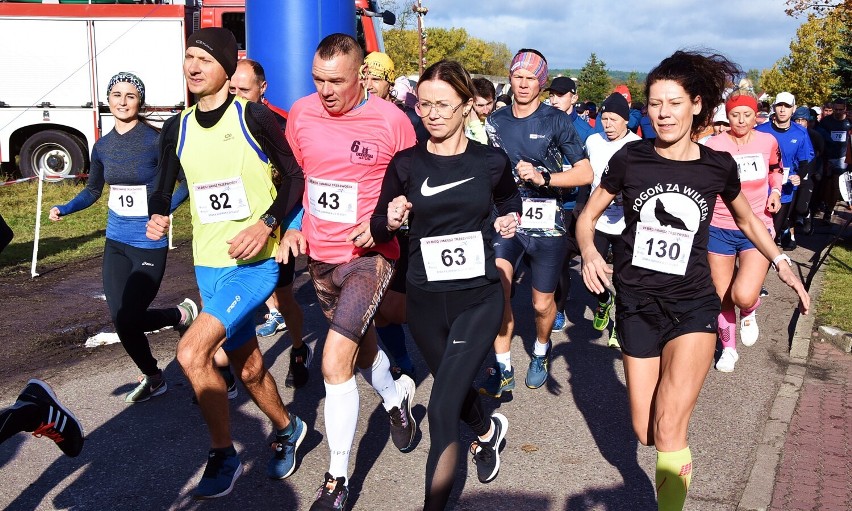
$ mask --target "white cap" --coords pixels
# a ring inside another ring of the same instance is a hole
[[[796,105],[794,96],[788,92],[782,92],[777,95],[773,104],[773,106],[782,103],[787,104],[791,106],[795,106]]]
[[[726,109],[725,104],[720,104],[715,108],[713,117],[712,121],[713,123],[720,122],[729,123],[726,113]]]
[[[810,108],[816,112],[818,116],[822,115],[822,110],[820,107],[816,106]]]

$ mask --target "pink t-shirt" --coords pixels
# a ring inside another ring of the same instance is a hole
[[[303,201],[305,212],[301,229],[308,244],[307,254],[313,259],[332,264],[341,264],[370,252],[377,252],[390,259],[399,258],[399,247],[396,240],[366,249],[357,248],[347,239],[360,223],[369,221],[377,202],[388,163],[396,152],[414,145],[416,141],[414,130],[406,115],[392,103],[371,95],[365,103],[342,115],[331,115],[325,109],[318,95],[314,93],[296,101],[290,111],[285,133],[296,158],[304,172],[306,183]]]
[[[773,227],[772,215],[765,209],[770,189],[781,189],[782,173],[781,154],[776,139],[772,135],[752,130],[752,140],[746,145],[738,145],[734,138],[726,133],[710,137],[706,142],[706,146],[718,151],[729,152],[737,162],[742,191],[756,216],[769,228]],[[717,228],[739,230],[726,204],[717,196],[711,225]]]

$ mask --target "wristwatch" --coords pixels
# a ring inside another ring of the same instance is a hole
[[[265,213],[259,219],[269,228],[274,230],[278,226],[278,222],[276,218],[271,214]]]
[[[781,261],[786,261],[792,270],[792,262],[790,258],[785,253],[781,253],[772,260],[772,265],[773,269],[777,272],[779,270],[778,265]]]
[[[551,179],[551,175],[549,171],[543,170],[540,173],[543,178],[544,178],[544,183],[539,187],[548,187],[550,184]]]

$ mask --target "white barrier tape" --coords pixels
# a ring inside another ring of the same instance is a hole
[[[46,178],[45,180],[48,182],[57,182],[63,179],[85,179],[90,176],[87,174],[75,174],[77,175],[72,175],[57,177]],[[24,182],[27,182],[36,179],[36,176],[29,177],[12,180],[7,181],[0,183],[0,187],[4,186],[8,186]]]

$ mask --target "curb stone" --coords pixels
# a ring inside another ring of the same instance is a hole
[[[800,315],[792,340],[787,370],[774,401],[758,444],[754,462],[743,493],[737,508],[738,511],[766,511],[770,506],[776,478],[781,462],[781,456],[788,430],[800,396],[806,370],[814,324],[814,312],[806,316]],[[818,295],[822,291],[823,271],[818,271],[809,290],[812,298]]]
[[[821,340],[829,342],[835,345],[845,353],[852,353],[852,333],[844,331],[838,328],[829,326],[820,326],[818,330]]]

